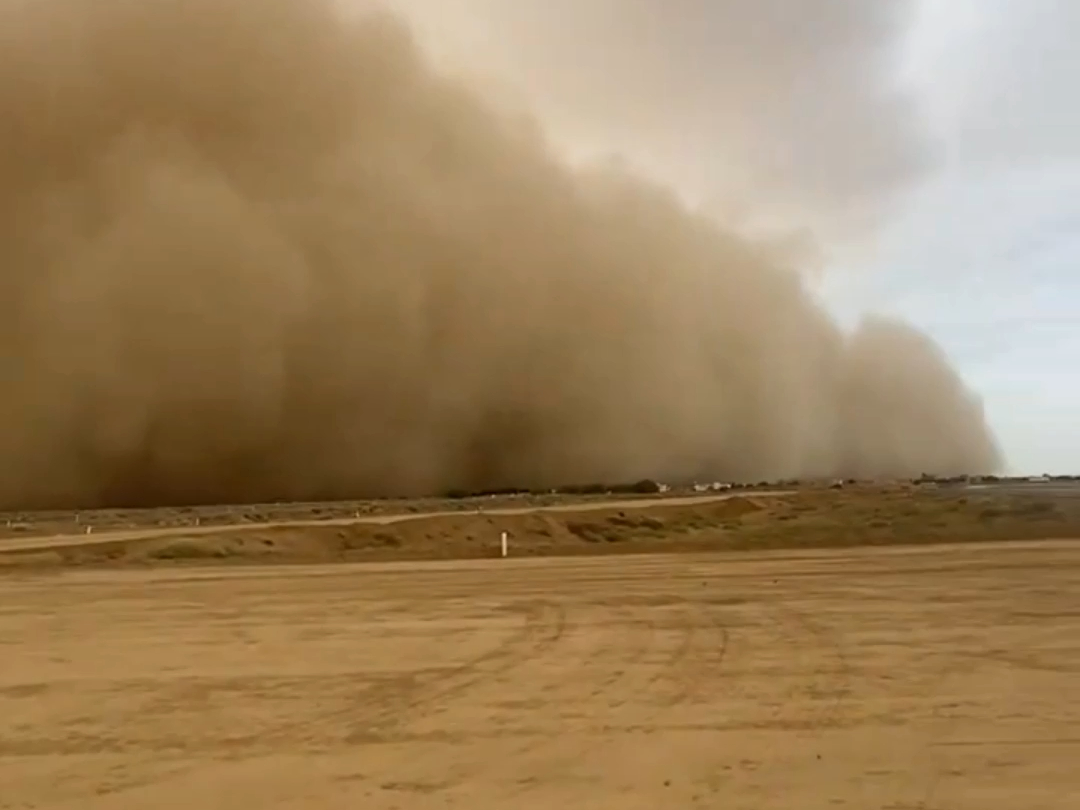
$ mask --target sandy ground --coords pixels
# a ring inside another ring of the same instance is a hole
[[[1080,793],[1080,543],[1050,542],[866,551],[579,558],[278,568],[73,572],[0,579],[0,809],[217,808],[428,810],[723,808],[727,810],[870,810],[1072,810]]]

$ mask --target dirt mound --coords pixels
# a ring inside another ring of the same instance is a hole
[[[751,498],[741,497],[733,497],[716,503],[713,513],[726,518],[736,518],[763,510],[765,507],[761,502]]]

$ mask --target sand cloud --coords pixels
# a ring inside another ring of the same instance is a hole
[[[0,503],[75,505],[325,497],[438,491],[447,487],[706,474],[729,478],[987,471],[1001,463],[977,402],[929,339],[901,324],[874,321],[845,337],[812,299],[790,251],[747,239],[686,208],[670,191],[614,169],[571,169],[545,140],[541,126],[499,114],[465,84],[444,78],[423,59],[401,19],[385,14],[343,15],[325,0],[29,0],[0,5],[0,107],[0,287],[7,310],[0,322],[0,369],[7,384],[0,405]],[[848,175],[784,186],[810,195],[883,187],[902,161],[880,170],[847,166]],[[754,98],[753,66],[745,66],[741,92]],[[647,113],[661,130],[663,109]],[[769,132],[768,115],[754,129]]]

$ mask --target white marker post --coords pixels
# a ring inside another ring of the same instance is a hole
[[[501,556],[505,559],[508,555],[508,534],[505,530],[501,534]]]

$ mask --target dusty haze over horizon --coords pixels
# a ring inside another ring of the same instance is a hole
[[[881,476],[995,471],[1002,463],[978,402],[930,339],[902,323],[871,319],[846,336],[814,300],[792,249],[755,242],[687,209],[671,191],[611,168],[570,169],[532,121],[500,114],[462,82],[442,77],[420,55],[401,19],[386,14],[342,16],[331,0],[26,0],[0,4],[0,103],[7,118],[0,132],[0,286],[8,313],[0,323],[0,368],[8,385],[0,404],[0,505],[133,505],[430,493],[450,488],[700,476],[752,480],[823,475]],[[858,86],[844,99],[832,97],[831,129],[816,134],[848,176],[821,180],[822,165],[774,192],[783,204],[861,196],[868,205],[891,194],[920,148],[868,137],[893,122]],[[828,24],[857,44],[863,23],[857,4],[833,0]],[[801,119],[789,107],[748,123],[745,132],[767,133]],[[754,80],[754,50],[742,63],[744,93],[767,98],[776,78]],[[794,50],[788,72],[816,64],[817,49]],[[627,87],[666,66],[642,58]],[[767,177],[768,160],[747,157],[747,178]],[[841,159],[865,146],[865,169]],[[819,153],[809,136],[797,165]],[[863,121],[844,143],[842,121]]]

